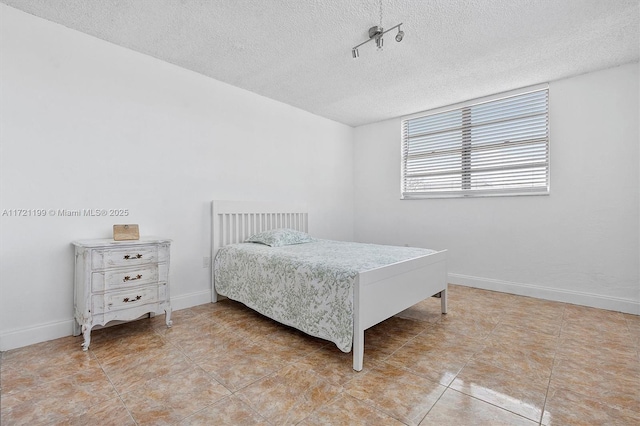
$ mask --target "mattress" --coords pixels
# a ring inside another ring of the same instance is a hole
[[[432,250],[419,248],[390,246],[326,240],[315,240],[308,243],[274,247],[256,243],[231,244],[220,248],[214,261],[214,273],[215,289],[219,294],[240,302],[262,314],[279,322],[296,328],[310,335],[334,342],[341,351],[347,352],[351,350],[353,338],[353,290],[358,273],[382,267],[402,261],[436,253]]]

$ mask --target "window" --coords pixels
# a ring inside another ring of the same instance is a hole
[[[509,95],[476,102],[471,102],[442,111],[407,119],[402,121],[402,199],[501,195],[549,194],[549,145],[548,86]]]

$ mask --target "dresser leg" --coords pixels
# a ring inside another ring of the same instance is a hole
[[[165,308],[165,318],[167,327],[169,328],[172,326],[171,313],[172,311],[170,306]]]
[[[83,351],[87,351],[89,347],[90,343],[90,337],[91,327],[86,324],[82,324],[82,332],[84,337],[84,341],[82,345],[83,349]]]

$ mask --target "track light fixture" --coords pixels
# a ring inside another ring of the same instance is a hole
[[[395,37],[396,42],[401,42],[404,36],[404,32],[400,30],[401,23],[385,31],[381,27],[377,26],[371,27],[369,30],[369,34],[370,38],[363,42],[352,48],[352,55],[353,59],[359,58],[358,48],[363,45],[375,39],[376,45],[379,50],[383,48],[383,35],[397,28],[398,28],[398,32]]]
[[[405,33],[401,29],[402,23],[396,25],[385,31],[382,25],[382,0],[380,0],[380,24],[372,27],[368,31],[369,39],[363,42],[352,48],[352,58],[356,60],[359,56],[358,48],[363,45],[371,41],[371,40],[375,40],[378,50],[382,50],[384,44],[383,35],[397,28],[398,32],[395,37],[396,42],[402,42]]]

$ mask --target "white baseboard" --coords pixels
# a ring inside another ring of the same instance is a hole
[[[485,278],[452,273],[448,273],[448,283],[489,290],[555,301],[591,307],[615,311],[633,314],[640,315],[640,301],[607,296],[595,294],[561,289]]]
[[[74,319],[68,319],[68,320],[46,323],[7,332],[0,335],[0,351],[5,351],[59,338],[70,336],[73,334]],[[208,290],[200,292],[192,293],[171,298],[171,302],[172,310],[179,310],[211,302],[211,291]]]
[[[174,297],[171,297],[171,302],[172,310],[179,310],[188,308],[208,303],[211,303],[211,290],[209,290],[192,293],[187,294]]]
[[[73,334],[73,319],[60,321],[47,323],[25,328],[14,330],[6,333],[0,334],[0,351],[5,351],[33,344],[68,336]]]

